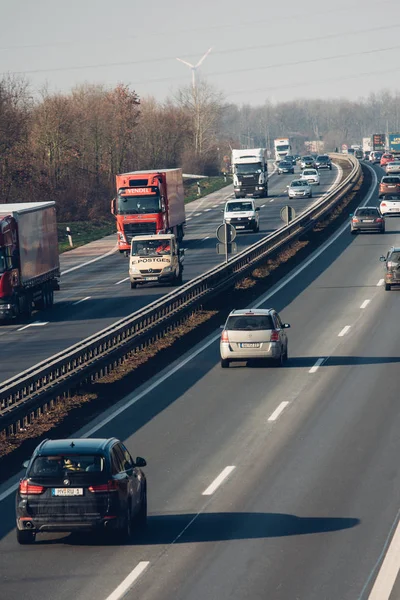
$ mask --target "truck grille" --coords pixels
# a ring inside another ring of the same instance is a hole
[[[140,269],[140,273],[143,274],[157,274],[161,273],[162,269],[147,269],[149,270],[143,269],[145,270]]]
[[[137,223],[132,223],[124,224],[124,233],[128,243],[130,243],[133,236],[151,234],[156,234],[156,222],[139,222]]]

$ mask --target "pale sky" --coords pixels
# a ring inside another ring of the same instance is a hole
[[[191,81],[191,69],[175,60],[177,56],[195,64],[209,48],[213,48],[198,73],[223,92],[227,101],[238,103],[263,104],[267,98],[273,102],[301,98],[362,98],[371,92],[386,89],[400,92],[400,0],[254,0],[248,1],[186,0],[69,0],[0,0],[0,74],[22,72],[36,91],[46,83],[50,90],[66,92],[79,83],[101,83],[113,86],[121,82],[129,85],[142,97],[151,95],[161,101]]]

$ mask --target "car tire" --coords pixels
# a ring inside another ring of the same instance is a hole
[[[309,197],[310,198],[312,198],[312,192],[310,192]]]
[[[136,523],[138,528],[142,530],[146,528],[147,522],[147,493],[145,490],[144,495],[141,504],[140,509],[136,517]]]
[[[179,273],[175,280],[175,285],[182,285],[183,281],[183,270],[181,269],[180,268]]]
[[[278,367],[282,367],[284,363],[284,355],[285,354],[281,353],[280,357],[276,359],[274,359],[274,366]]]
[[[123,526],[115,533],[119,542],[124,543],[128,542],[131,539],[132,535],[133,528],[131,506],[128,506],[124,520]]]
[[[386,233],[385,232],[385,228],[382,228],[381,231],[382,234]]]
[[[385,291],[391,291],[391,284],[387,284],[386,282],[385,287]]]
[[[318,182],[317,184],[319,187],[320,183],[320,182]]]
[[[222,359],[221,357],[221,368],[229,368],[230,362],[228,359]]]
[[[357,230],[351,229],[351,231],[350,231],[352,235],[356,235],[357,234]]]
[[[253,228],[253,232],[255,233],[258,233],[259,231],[259,225],[257,225]]]
[[[18,527],[16,531],[17,539],[18,543],[21,545],[33,544],[35,540],[35,533],[31,531],[23,530],[19,530]]]
[[[136,283],[131,282],[130,285],[131,289],[136,289],[137,285]]]

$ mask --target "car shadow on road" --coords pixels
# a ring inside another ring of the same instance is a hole
[[[314,366],[318,360],[323,359],[323,363],[320,364],[321,367],[344,366],[351,366],[374,365],[400,363],[400,357],[396,357],[348,356],[332,356],[330,357],[317,356],[313,357],[292,357],[285,361],[281,368],[310,368]],[[242,367],[260,369],[271,368],[277,368],[271,360],[250,360],[247,361],[232,363],[229,368],[240,368]]]
[[[149,546],[188,543],[214,542],[253,539],[263,539],[333,532],[353,528],[360,524],[360,519],[348,517],[299,517],[295,515],[279,513],[233,513],[174,514],[149,516],[146,531],[134,534],[128,545],[144,545]],[[64,535],[60,537],[38,536],[35,544],[42,545],[62,544],[83,546],[92,545],[123,545],[111,537],[99,536],[77,533]]]

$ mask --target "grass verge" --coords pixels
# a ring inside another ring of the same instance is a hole
[[[71,232],[72,239],[74,247],[78,247],[106,236],[115,233],[115,221],[113,217],[110,220],[106,219],[95,222],[80,222],[82,221],[63,223],[58,223],[58,236],[59,254],[73,249],[70,246],[67,236],[66,228],[69,227]]]
[[[232,176],[228,175],[226,182],[223,176],[211,177],[204,179],[199,180],[201,192],[199,196],[198,193],[197,180],[188,179],[184,181],[184,187],[185,203],[189,203],[193,201],[203,197],[211,193],[219,190],[231,184],[232,182]]]

